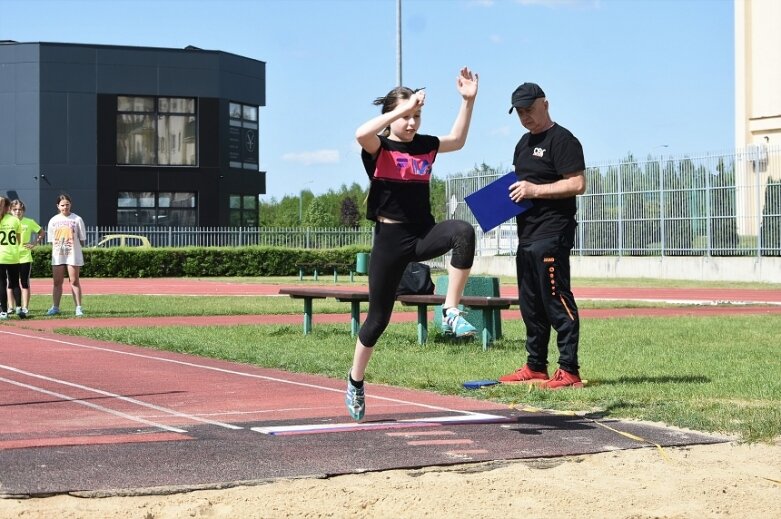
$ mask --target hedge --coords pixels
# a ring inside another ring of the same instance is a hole
[[[346,274],[355,270],[357,253],[369,252],[370,248],[363,246],[353,246],[336,249],[296,249],[259,246],[245,247],[170,248],[143,249],[139,248],[83,248],[85,264],[81,271],[81,277],[104,278],[198,277],[216,277],[290,276],[299,275],[299,265],[305,264],[317,266],[323,273],[332,272],[335,265],[339,273]],[[33,260],[32,277],[51,277],[51,247],[47,245],[33,248]]]

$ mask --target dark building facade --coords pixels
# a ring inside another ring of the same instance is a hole
[[[228,53],[194,48],[173,49],[77,44],[0,42],[0,194],[25,201],[28,216],[44,225],[56,212],[55,199],[61,192],[72,196],[74,210],[88,225],[221,226],[256,226],[258,196],[265,193],[265,172],[259,171],[259,110],[265,103],[265,62]]]

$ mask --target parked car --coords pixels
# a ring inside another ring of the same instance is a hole
[[[99,248],[126,247],[151,248],[151,244],[148,238],[140,235],[122,234],[109,234],[111,235],[106,235],[93,246]]]

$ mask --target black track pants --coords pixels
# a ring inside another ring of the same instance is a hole
[[[569,254],[574,242],[574,230],[565,235],[542,239],[531,243],[519,246],[516,258],[517,275],[521,313],[527,331],[526,348],[528,354],[527,363],[532,370],[543,371],[547,369],[548,346],[552,328],[556,330],[560,368],[578,375],[579,365],[578,361],[579,323],[578,310],[571,290]]]

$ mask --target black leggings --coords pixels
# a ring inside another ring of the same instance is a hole
[[[15,301],[17,306],[21,306],[22,302],[21,289],[30,289],[30,281],[32,262],[28,262],[26,263],[21,263],[17,266],[19,267],[18,283],[13,284],[10,288],[12,289]]]
[[[364,346],[373,347],[389,324],[396,295],[396,291],[407,264],[412,261],[424,261],[438,257],[452,250],[451,266],[460,269],[469,269],[473,265],[475,246],[475,232],[470,223],[460,220],[446,220],[432,226],[426,225],[399,223],[394,224],[377,222],[375,226],[374,241],[369,264],[369,307],[367,317],[359,332],[359,339]]]
[[[2,285],[2,289],[0,292],[0,312],[6,312],[8,308],[7,288],[12,288],[12,282],[14,286],[18,286],[19,276],[18,264],[0,264],[0,284]]]

